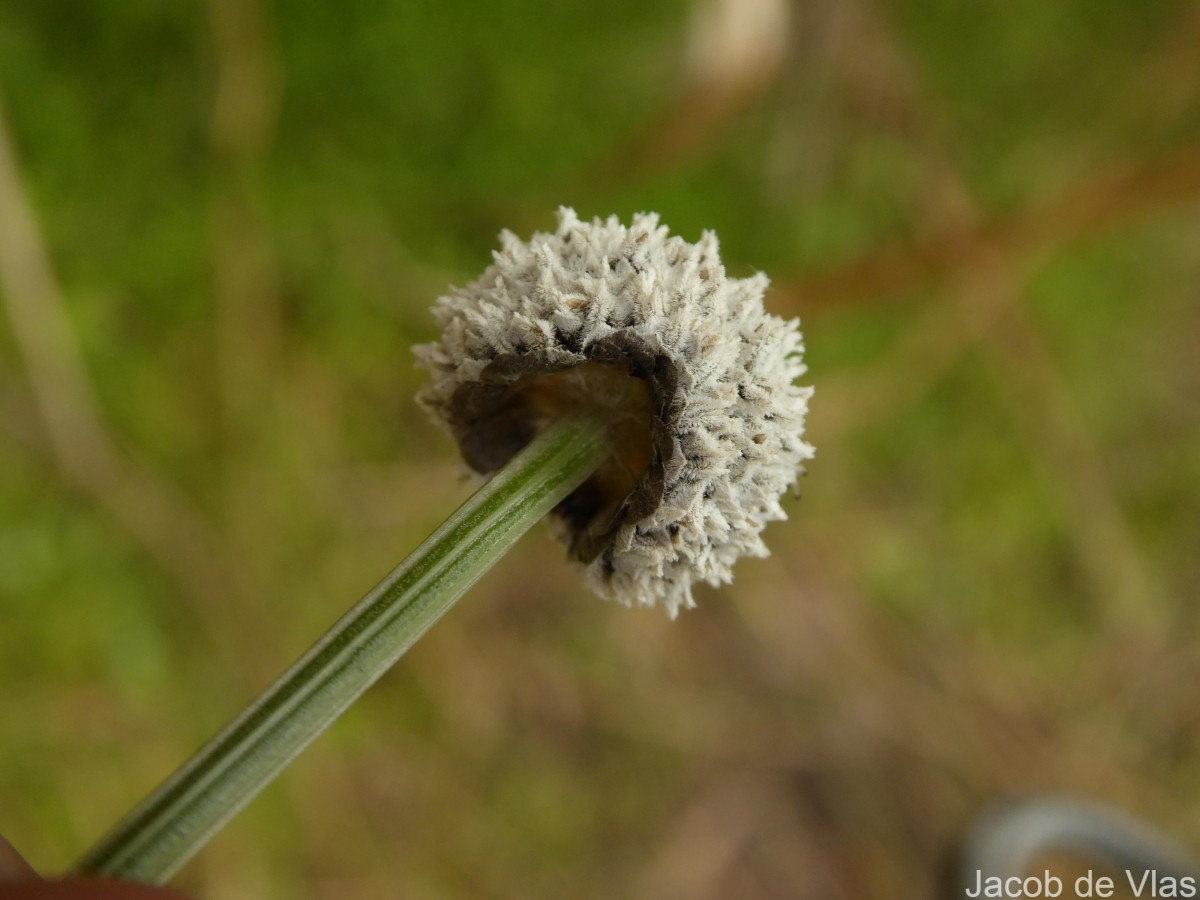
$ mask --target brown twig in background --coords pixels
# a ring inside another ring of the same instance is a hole
[[[1200,142],[1194,142],[1156,159],[1125,162],[1091,174],[1053,199],[1006,217],[986,221],[978,212],[965,224],[917,241],[875,251],[860,259],[776,285],[776,297],[787,309],[800,308],[816,312],[850,302],[881,302],[977,266],[981,259],[997,256],[1011,258],[1058,250],[1074,242],[1172,206],[1195,202],[1200,196]]]

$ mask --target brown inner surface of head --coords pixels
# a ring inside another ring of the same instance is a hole
[[[574,414],[596,415],[609,423],[612,452],[599,469],[553,511],[568,528],[571,556],[587,564],[611,546],[616,530],[627,521],[640,519],[656,509],[662,498],[664,462],[672,456],[668,418],[674,394],[674,376],[663,361],[637,360],[618,354],[601,361],[588,360],[556,368],[529,356],[504,360],[478,382],[460,386],[454,404],[455,432],[467,463],[483,474],[498,469],[549,423]]]
[[[576,531],[599,535],[609,532],[623,502],[644,479],[654,459],[651,424],[655,415],[651,391],[646,379],[631,376],[614,364],[586,362],[567,370],[533,376],[514,386],[522,399],[526,413],[538,430],[551,422],[572,414],[598,415],[608,422],[611,452],[607,459],[585,483],[564,501],[556,511]]]

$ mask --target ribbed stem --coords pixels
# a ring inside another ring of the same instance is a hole
[[[530,528],[590,475],[609,451],[603,423],[571,418],[550,427],[502,469],[341,620],[256,701],[151,794],[77,864],[76,871],[156,883],[165,881],[399,658],[477,580]]]

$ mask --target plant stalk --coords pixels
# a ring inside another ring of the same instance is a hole
[[[162,884],[416,642],[529,528],[588,478],[609,452],[605,424],[588,419],[570,418],[550,426],[475,493],[420,546],[340,620],[266,692],[142,802],[76,864],[76,872]]]

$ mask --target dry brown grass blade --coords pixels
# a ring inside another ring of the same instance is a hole
[[[1164,642],[1169,624],[1162,593],[1130,530],[1102,458],[1067,384],[1035,324],[1021,305],[1013,303],[999,319],[981,346],[1011,419],[1043,473],[1043,478],[1065,513],[1082,577],[1087,581],[1089,592],[1097,600],[1106,632],[1120,643],[1123,657],[1134,648],[1143,656]]]
[[[231,575],[222,569],[222,543],[181,492],[119,447],[108,426],[89,375],[21,174],[6,117],[0,108],[0,285],[5,309],[45,434],[45,449],[69,483],[98,504],[148,551],[192,604],[192,610],[211,638],[219,632],[210,609],[212,600],[230,593]]]
[[[260,491],[246,490],[260,472],[241,469],[270,464],[260,458],[273,431],[283,386],[280,374],[284,338],[278,278],[271,248],[261,181],[262,161],[273,140],[280,101],[281,78],[275,58],[267,13],[262,3],[211,0],[206,5],[213,43],[216,84],[210,133],[215,175],[210,206],[218,371],[225,443],[224,462],[238,470],[226,473],[228,527],[240,537],[239,544],[253,544],[265,503]]]

